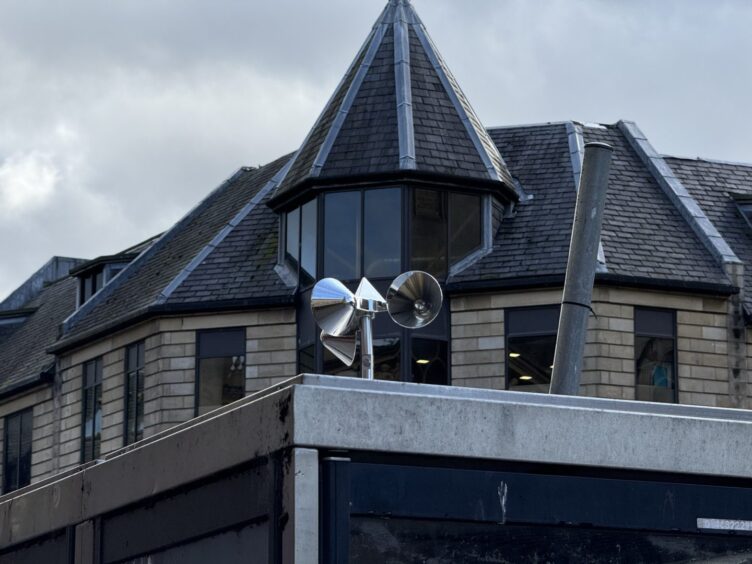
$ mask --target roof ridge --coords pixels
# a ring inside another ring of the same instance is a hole
[[[539,122],[505,125],[503,125],[486,127],[486,131],[490,131],[506,129],[512,129],[532,127],[538,127],[558,125],[565,125],[571,123],[581,123],[575,120],[565,120],[561,121]]]
[[[441,81],[443,86],[462,122],[491,179],[503,182],[516,191],[515,185],[508,170],[507,166],[497,147],[482,124],[456,79],[452,74],[428,33],[425,26],[415,11],[411,9],[415,32],[430,62]]]
[[[226,187],[241,174],[246,171],[243,166],[224,181],[184,215],[180,220],[167,230],[151,245],[145,249],[107,284],[64,320],[62,325],[64,334],[75,325],[76,321],[84,317],[101,302],[108,297],[134,274],[148,258],[166,245],[183,227],[200,213],[218,193]]]
[[[747,168],[752,168],[752,162],[746,162],[725,160],[700,157],[690,157],[674,155],[661,154],[661,158],[670,158],[680,160],[700,162],[735,166],[739,166]]]
[[[251,199],[213,238],[210,242],[201,249],[193,258],[160,293],[153,304],[161,304],[168,300],[173,293],[227,237],[255,208],[260,202],[282,182],[293,163],[292,157]]]
[[[319,176],[330,154],[336,140],[356,99],[365,78],[382,44],[388,28],[386,13],[382,17],[384,23],[378,23],[369,35],[370,41],[365,56],[358,67],[356,74],[352,81],[321,146],[311,166],[310,175],[315,177]],[[353,67],[345,74],[345,78],[349,75]],[[308,141],[308,137],[301,146],[305,146]],[[329,107],[331,101],[325,106],[324,111]],[[360,56],[361,52],[356,56],[356,61]],[[335,90],[335,95],[341,86]],[[312,130],[316,129],[318,121]]]
[[[689,225],[712,256],[724,266],[731,265],[740,265],[741,261],[728,244],[723,237],[662,156],[657,153],[635,122],[623,121],[617,123],[618,128],[674,206]]]

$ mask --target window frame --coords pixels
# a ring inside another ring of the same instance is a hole
[[[226,358],[226,355],[215,355],[205,356],[201,355],[200,338],[202,334],[220,333],[224,332],[237,331],[242,334],[243,349],[240,355],[243,359],[243,396],[246,396],[246,365],[247,354],[246,350],[247,344],[247,335],[246,326],[234,326],[230,327],[226,327],[206,329],[199,329],[195,331],[194,382],[194,417],[199,417],[199,406],[201,381],[200,368],[200,360],[219,358]]]
[[[3,440],[2,495],[18,490],[31,484],[31,459],[33,455],[33,406],[9,414],[3,417]],[[8,462],[10,457],[8,436],[10,427],[11,420],[18,418],[19,432],[19,440],[18,451],[16,454],[18,460],[16,476],[17,483],[16,487],[9,487]],[[28,466],[28,481],[21,484],[21,454],[23,441],[24,427],[24,416],[29,416],[29,430],[28,428],[30,448]]]
[[[138,396],[138,379],[142,384],[142,393],[145,394],[145,340],[141,340],[127,345],[124,349],[125,353],[124,358],[124,376],[125,374],[124,392],[123,445],[127,446],[143,439],[143,430],[140,438],[138,434],[139,406],[136,407],[136,415],[133,432],[134,440],[129,442],[131,420],[129,420],[130,406],[129,396],[132,373],[136,372],[136,399]],[[135,347],[137,348],[136,356],[138,361],[139,355],[138,348],[141,347],[141,352],[140,357],[142,361],[141,366],[134,369],[129,366],[130,350]],[[142,400],[140,408],[140,418],[143,423],[144,416],[144,403],[142,395]]]
[[[82,408],[81,415],[81,439],[80,460],[82,464],[98,459],[101,455],[101,429],[99,440],[96,439],[96,415],[98,409],[101,418],[102,406],[103,359],[104,357],[100,356],[82,363],[82,391],[81,404]],[[95,404],[94,405],[92,427],[92,459],[86,460],[86,414],[87,398],[90,391],[93,395]],[[87,367],[94,364],[94,383],[88,386],[86,380]],[[97,388],[99,388],[99,397],[97,401]]]
[[[640,306],[633,306],[633,323],[634,353],[634,389],[636,401],[652,401],[650,400],[638,400],[637,393],[639,383],[638,366],[638,358],[636,342],[638,336],[644,337],[665,338],[669,338],[664,334],[638,333],[637,328],[637,313],[639,310],[665,313],[670,313],[673,332],[673,385],[672,404],[679,404],[679,380],[678,349],[678,338],[677,315],[676,309]]]
[[[412,269],[412,253],[414,244],[412,234],[412,218],[414,206],[414,195],[417,190],[424,190],[438,192],[447,211],[447,215],[444,227],[446,236],[446,257],[444,263],[444,272],[436,278],[441,282],[445,281],[459,265],[488,247],[492,238],[492,222],[489,217],[491,195],[486,193],[458,190],[440,186],[418,186],[396,183],[388,183],[382,186],[371,186],[367,187],[347,186],[321,192],[306,200],[302,200],[293,208],[280,212],[278,256],[279,264],[286,267],[294,276],[299,291],[305,291],[314,285],[316,281],[307,276],[302,276],[302,208],[312,201],[316,201],[316,216],[317,220],[316,237],[316,279],[329,275],[325,272],[326,232],[326,212],[325,199],[328,194],[359,192],[360,200],[360,218],[359,235],[360,241],[358,270],[361,274],[352,279],[341,280],[345,282],[359,281],[364,275],[365,262],[366,192],[394,189],[400,190],[401,211],[400,256],[401,269],[393,276],[382,276],[369,278],[369,280],[390,280],[401,273]],[[478,214],[481,223],[479,243],[476,247],[458,260],[452,262],[451,243],[452,238],[451,227],[451,201],[452,195],[477,197],[479,202]],[[297,210],[298,225],[297,261],[287,254],[288,243],[287,239],[289,215]]]
[[[509,337],[523,336],[526,337],[541,337],[553,335],[555,342],[558,337],[558,325],[553,334],[549,331],[541,331],[510,333],[510,312],[530,311],[552,309],[559,309],[559,317],[561,313],[561,304],[543,304],[541,305],[504,308],[504,389],[510,391],[521,391],[519,390],[511,390],[510,386],[509,347]]]

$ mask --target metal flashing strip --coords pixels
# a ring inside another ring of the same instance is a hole
[[[505,181],[512,187],[508,174],[504,174],[506,166],[500,153],[470,105],[456,80],[449,70],[416,14],[415,19],[419,22],[414,25],[414,30],[424,49],[428,58],[438,75],[480,157],[492,180]]]
[[[353,80],[332,124],[311,168],[310,172],[311,176],[319,176],[357,96],[361,86],[382,43],[388,27],[388,23],[380,23],[375,27],[370,36],[371,40],[366,54]],[[382,18],[385,22],[389,19],[386,11]],[[391,6],[387,9],[392,10]]]
[[[256,207],[269,193],[276,189],[286,176],[294,161],[294,156],[287,163],[267,184],[256,193],[253,197],[215,236],[206,246],[201,249],[198,253],[165,288],[157,297],[155,301],[156,304],[163,304],[172,294],[190,275],[226,238]]]
[[[655,179],[666,195],[705,246],[722,265],[741,264],[740,260],[683,184],[675,174],[663,157],[657,153],[642,132],[634,122],[624,121],[619,121],[617,125],[619,129]]]
[[[575,190],[579,190],[581,176],[584,157],[584,142],[583,127],[580,123],[571,122],[566,122],[566,126],[570,153],[570,158],[574,176]],[[602,240],[599,240],[599,244],[597,256],[597,263],[596,272],[601,273],[607,273],[608,271]]]
[[[394,38],[395,50],[394,54],[398,128],[400,159],[400,168],[404,170],[412,170],[416,168],[416,156],[411,81],[409,35],[409,30],[404,5],[400,2],[398,6],[397,18],[394,23]]]
[[[493,251],[493,241],[494,237],[493,222],[493,207],[490,194],[483,197],[482,203],[483,225],[482,223],[483,235],[483,239],[481,247],[449,268],[448,282],[455,276],[461,273],[488,255]]]
[[[213,190],[202,200],[198,203],[171,228],[166,231],[149,246],[144,249],[135,259],[122,270],[108,283],[83,304],[79,305],[77,309],[62,322],[63,334],[71,329],[73,324],[76,319],[85,315],[105,298],[110,296],[140,268],[141,264],[167,244],[181,228],[189,222],[205,208],[217,193],[222,190],[245,171],[242,167]]]

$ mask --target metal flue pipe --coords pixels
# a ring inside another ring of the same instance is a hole
[[[550,390],[551,394],[577,396],[579,390],[589,315],[591,311],[591,303],[604,206],[613,149],[609,145],[601,143],[587,143],[585,147],[583,169],[577,196],[574,221],[570,245],[560,317],[558,328]]]

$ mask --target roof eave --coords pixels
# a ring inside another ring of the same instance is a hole
[[[46,349],[46,352],[59,355],[97,340],[105,336],[125,329],[129,327],[155,317],[164,316],[209,313],[224,313],[230,311],[240,311],[270,308],[271,309],[294,306],[294,295],[284,296],[189,303],[170,303],[154,304],[135,311],[129,314],[76,335],[62,339]]]
[[[438,187],[452,187],[459,190],[476,191],[491,193],[505,201],[518,203],[519,197],[516,188],[495,180],[429,172],[417,170],[396,170],[388,172],[344,176],[320,177],[309,177],[298,184],[281,193],[274,195],[268,202],[269,207],[276,212],[284,211],[307,198],[310,194],[347,187],[376,187],[380,185],[401,183],[426,184]]]

